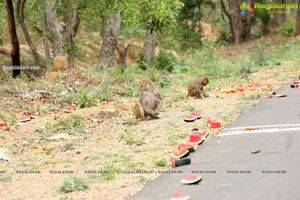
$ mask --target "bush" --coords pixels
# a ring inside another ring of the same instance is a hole
[[[286,36],[292,36],[294,32],[294,23],[292,21],[289,21],[285,22],[283,25],[282,23],[281,30],[281,35]]]
[[[158,70],[166,70],[170,72],[173,70],[173,66],[177,63],[177,60],[174,55],[173,55],[162,50],[157,57],[153,60],[152,65]]]
[[[78,107],[83,108],[95,106],[100,102],[106,100],[112,96],[112,92],[108,86],[106,82],[104,85],[102,85],[101,89],[97,90],[98,89],[89,86],[87,87],[81,87],[78,91],[74,93],[70,93],[64,97],[64,101],[67,103],[72,104],[70,103],[75,103]]]
[[[174,49],[178,49],[180,46],[180,42],[177,40],[176,39],[174,36],[169,36],[171,37],[165,37],[161,39],[161,45],[163,48]]]

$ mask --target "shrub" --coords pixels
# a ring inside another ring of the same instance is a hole
[[[281,30],[281,35],[286,36],[292,36],[294,32],[294,23],[292,21],[289,21],[285,22],[283,25],[282,23]]]
[[[174,55],[173,55],[162,50],[157,57],[153,60],[152,65],[158,70],[166,70],[170,72],[173,70],[173,66],[177,63],[177,60]]]

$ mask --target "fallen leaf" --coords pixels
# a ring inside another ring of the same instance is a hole
[[[250,128],[245,128],[245,130],[250,130],[248,131],[252,130],[255,130],[255,128],[252,128],[248,127]]]

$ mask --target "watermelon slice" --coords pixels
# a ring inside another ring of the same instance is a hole
[[[24,115],[20,117],[19,120],[20,122],[24,122],[32,120],[31,119],[31,117],[26,115]]]
[[[200,180],[201,182],[202,177],[200,175],[192,174],[188,174],[186,175],[182,178],[180,182],[183,184],[195,184],[199,182]]]
[[[69,113],[70,113],[74,110],[77,110],[77,106],[74,104],[72,104],[72,105],[65,108],[64,112]]]
[[[196,120],[197,118],[197,116],[195,116],[189,115],[191,116],[186,116],[184,119],[185,122],[192,122]]]
[[[216,121],[216,120],[209,118],[208,117],[207,124],[211,124],[212,122]]]
[[[203,115],[199,112],[192,112],[191,116],[193,116],[197,118],[198,119],[200,119],[202,116]]]
[[[187,156],[189,154],[189,150],[186,148],[182,148],[184,149],[179,150],[179,152],[173,152],[171,156],[175,158],[181,158]]]
[[[172,195],[171,200],[188,200],[191,198],[189,196],[183,193],[175,192],[177,193],[175,193]]]
[[[222,126],[221,122],[216,121],[212,121],[214,122],[210,122],[212,123],[210,124],[212,129],[222,128]]]
[[[193,132],[190,136],[189,140],[189,144],[191,145],[200,144],[204,142],[205,138],[205,136],[202,136],[198,134],[193,134]]]
[[[168,162],[167,164],[170,166],[174,167],[172,168],[177,167],[190,164],[191,163],[191,159],[189,158],[185,158],[179,159],[172,157],[171,157]]]
[[[195,152],[196,148],[197,150],[197,145],[183,144],[179,144],[177,148],[179,149],[177,150],[188,149],[189,152],[192,153],[190,152]]]
[[[198,131],[192,131],[192,134],[194,134],[207,137],[208,135],[207,131],[205,130],[202,130]]]
[[[32,119],[36,119],[38,115],[37,113],[33,113],[29,115]]]
[[[291,84],[290,87],[293,88],[299,88],[299,84]]]
[[[0,127],[3,127],[8,126],[8,122],[0,122]]]

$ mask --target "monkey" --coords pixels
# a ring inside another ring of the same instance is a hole
[[[205,93],[203,88],[209,83],[209,79],[206,77],[201,77],[203,78],[199,78],[192,81],[188,87],[188,93],[187,98],[188,96],[192,97],[199,98],[205,98],[210,96],[206,93]]]
[[[161,96],[159,91],[151,80],[145,79],[146,80],[141,80],[139,83],[139,90],[141,94],[141,96],[139,100],[135,105],[134,109],[135,115],[137,119],[147,120],[152,119],[159,119],[158,115],[162,107],[163,101],[162,96]]]

